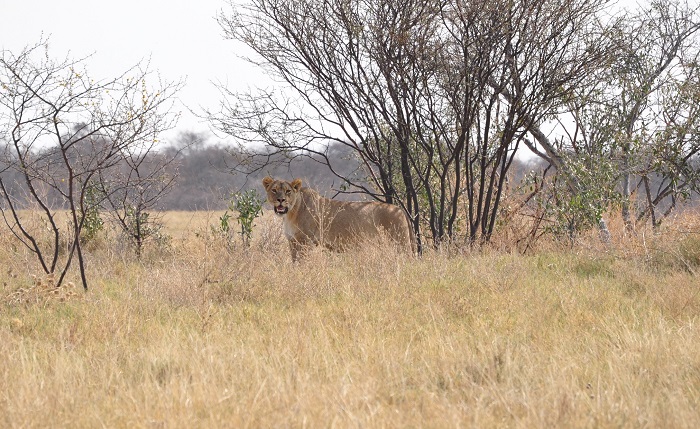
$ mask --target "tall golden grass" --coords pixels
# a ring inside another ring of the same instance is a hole
[[[89,293],[64,284],[57,293],[51,279],[39,275],[32,257],[1,229],[0,354],[0,427],[524,427],[641,427],[694,428],[700,426],[700,221],[694,214],[675,220],[661,232],[641,231],[631,238],[614,229],[614,242],[604,246],[592,236],[572,248],[548,242],[526,255],[500,250],[432,251],[417,259],[398,254],[389,246],[378,245],[341,255],[317,251],[293,265],[277,218],[260,218],[251,248],[211,232],[221,213],[165,213],[171,240],[149,249],[140,262],[109,238],[88,248]]]

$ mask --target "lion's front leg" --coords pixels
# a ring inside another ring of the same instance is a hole
[[[290,249],[292,260],[293,262],[297,262],[301,257],[303,253],[304,248],[304,244],[298,240],[296,239],[290,239],[289,241]]]

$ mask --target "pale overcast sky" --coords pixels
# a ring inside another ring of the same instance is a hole
[[[151,70],[157,70],[164,79],[174,81],[186,77],[186,85],[179,95],[182,103],[194,110],[199,110],[198,106],[215,107],[220,98],[218,90],[213,86],[212,81],[228,82],[231,87],[245,89],[248,85],[255,86],[255,80],[260,78],[260,72],[236,57],[234,42],[225,39],[215,17],[220,10],[230,11],[227,0],[174,1],[170,0],[130,0],[110,1],[88,0],[0,0],[0,48],[15,52],[40,40],[41,36],[49,37],[51,55],[58,60],[69,54],[72,59],[94,54],[86,63],[91,76],[97,79],[117,76],[142,60],[150,60]],[[183,115],[177,129],[207,130],[208,126],[190,113],[182,106],[178,106]]]
[[[93,54],[86,64],[92,77],[97,79],[117,76],[141,61],[151,59],[151,70],[157,70],[164,79],[174,81],[186,77],[186,85],[179,95],[182,104],[179,108],[183,115],[176,130],[208,131],[208,125],[190,113],[186,107],[200,112],[199,106],[215,108],[221,97],[211,81],[226,82],[230,88],[242,90],[265,81],[260,70],[237,58],[235,50],[242,48],[229,40],[224,40],[222,30],[214,18],[220,10],[231,11],[227,0],[129,0],[111,1],[87,0],[0,0],[0,48],[17,52],[24,47],[36,43],[42,36],[49,37],[52,57],[62,60],[68,53],[73,59]],[[637,0],[619,0],[620,5],[636,4]]]

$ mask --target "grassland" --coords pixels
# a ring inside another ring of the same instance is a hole
[[[643,231],[633,238],[615,234],[615,242],[605,246],[591,239],[571,249],[553,244],[542,245],[527,255],[501,250],[429,252],[420,259],[405,258],[382,245],[341,255],[315,252],[300,264],[292,264],[275,219],[260,219],[251,249],[210,233],[218,214],[165,214],[171,240],[151,249],[139,262],[112,237],[87,249],[90,292],[51,287],[51,279],[39,275],[32,257],[1,231],[0,316],[0,427],[186,427],[438,427],[592,427],[639,427],[690,428],[700,427],[700,221],[692,216],[672,224],[658,235]]]

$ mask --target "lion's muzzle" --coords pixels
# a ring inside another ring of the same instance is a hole
[[[276,206],[274,208],[275,213],[279,215],[283,215],[287,213],[288,211],[288,207],[280,205]]]

